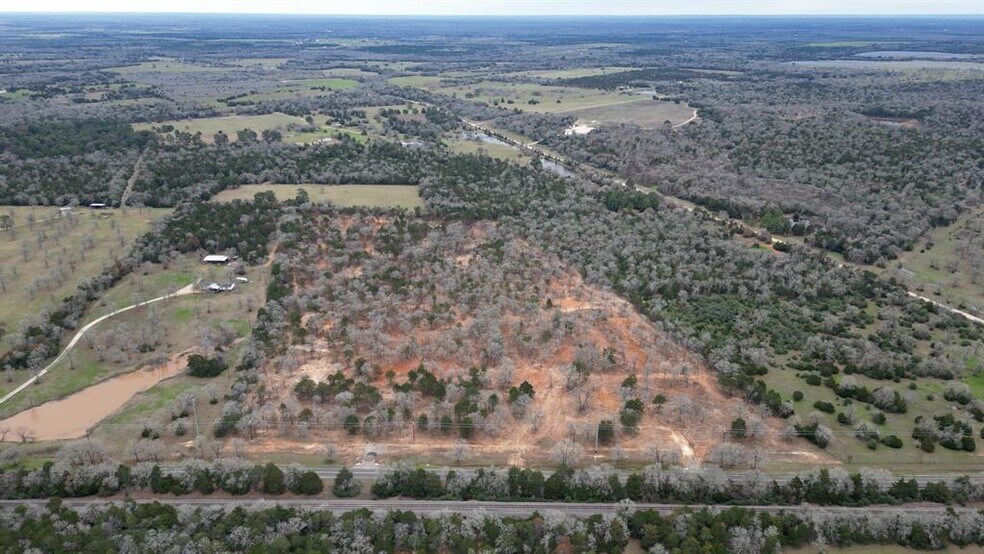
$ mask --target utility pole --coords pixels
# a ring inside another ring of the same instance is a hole
[[[196,433],[196,440],[200,435],[199,423],[197,413],[197,397],[192,397],[192,403],[195,421]]]

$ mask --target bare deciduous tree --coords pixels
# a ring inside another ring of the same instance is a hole
[[[555,445],[551,452],[552,459],[559,465],[567,467],[572,467],[578,464],[584,455],[584,450],[581,445],[569,439],[564,439]]]

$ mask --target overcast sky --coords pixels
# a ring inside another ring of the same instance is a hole
[[[670,0],[356,0],[63,0],[0,0],[0,12],[158,12],[205,13],[337,14],[342,15],[665,15],[713,14],[970,14],[984,15],[984,0]]]

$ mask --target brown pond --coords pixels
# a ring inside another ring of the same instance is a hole
[[[113,377],[59,400],[51,401],[31,409],[20,412],[9,418],[0,422],[0,427],[7,427],[13,436],[17,429],[26,427],[35,430],[35,440],[39,441],[73,439],[84,436],[87,429],[95,425],[121,407],[136,394],[146,390],[162,380],[180,373],[184,368],[184,364],[173,361],[158,367],[141,369]]]

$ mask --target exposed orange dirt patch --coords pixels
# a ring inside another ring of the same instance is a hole
[[[440,414],[450,414],[455,398],[446,404],[418,393],[400,398],[392,385],[408,382],[408,375],[422,364],[437,377],[453,382],[469,379],[468,367],[487,367],[480,405],[494,392],[501,402],[470,440],[471,459],[495,464],[539,465],[549,463],[550,451],[557,442],[571,437],[583,446],[590,459],[602,461],[610,458],[614,444],[594,449],[599,420],[617,421],[627,395],[621,384],[633,374],[638,382],[629,395],[638,397],[646,407],[637,433],[618,431],[615,441],[632,460],[646,460],[651,447],[679,449],[684,463],[700,462],[722,438],[734,417],[754,417],[760,409],[721,392],[711,369],[616,294],[585,284],[577,272],[515,239],[495,247],[502,258],[489,259],[487,240],[498,237],[493,226],[477,223],[454,235],[456,243],[445,238],[425,239],[414,260],[427,255],[429,245],[446,260],[440,277],[426,294],[408,294],[403,305],[375,304],[367,297],[372,316],[346,324],[377,333],[339,346],[341,321],[331,304],[325,312],[307,312],[302,320],[309,331],[305,344],[290,348],[291,363],[271,362],[263,374],[267,392],[274,396],[266,412],[276,411],[278,402],[291,402],[295,384],[304,377],[321,382],[339,370],[378,389],[392,413],[359,411],[360,420],[372,414],[377,420],[377,433],[349,435],[340,425],[339,406],[331,399],[312,407],[321,413],[301,430],[296,422],[270,421],[251,448],[261,452],[320,451],[332,443],[347,462],[357,460],[369,445],[385,445],[381,460],[398,457],[443,464],[459,434],[420,430],[414,424],[421,413],[429,414],[432,427]],[[498,302],[496,332],[470,333],[486,306],[480,301],[471,306],[459,291],[447,297],[440,284],[464,274],[469,282],[510,299]],[[325,233],[340,233],[350,251],[355,245],[372,259],[385,258],[375,246],[375,234],[387,225],[386,219],[342,216]],[[383,265],[361,262],[332,273],[340,291],[359,287]],[[748,448],[763,448],[779,458],[778,421],[763,416],[766,437],[742,442]],[[524,415],[512,414],[507,389],[527,381],[536,393]],[[480,355],[494,333],[502,337],[503,354],[498,362],[486,363]],[[392,262],[401,279],[428,282],[429,276],[397,258]],[[494,274],[502,265],[526,263],[535,268],[511,280]],[[592,360],[590,375],[575,387],[570,368],[584,359]],[[689,397],[693,411],[682,419],[669,409],[674,399]],[[359,357],[378,368],[358,376],[353,363]],[[514,368],[511,378],[500,384],[497,377],[506,358]],[[670,401],[660,412],[651,400],[660,393]],[[411,324],[401,314],[421,313]],[[321,254],[331,257],[334,251],[322,243]],[[578,395],[589,397],[583,410]]]

